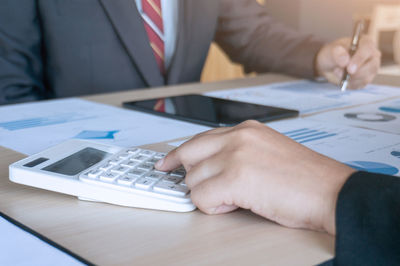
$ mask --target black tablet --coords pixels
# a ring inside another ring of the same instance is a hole
[[[294,117],[298,116],[299,112],[294,110],[242,102],[199,95],[186,95],[182,96],[164,98],[164,110],[158,110],[161,108],[155,108],[159,99],[139,101],[124,102],[123,106],[127,108],[176,119],[209,126],[214,127],[229,126],[233,126],[247,120],[257,120],[261,122],[266,122],[286,118]]]

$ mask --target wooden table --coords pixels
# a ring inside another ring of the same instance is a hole
[[[334,237],[321,233],[303,230],[288,229],[266,220],[245,210],[237,211],[226,215],[208,216],[197,210],[190,213],[179,213],[145,210],[81,201],[73,197],[12,183],[8,180],[8,165],[24,156],[13,151],[0,147],[0,211],[10,216],[92,262],[101,265],[255,265],[313,265],[332,258],[334,254]],[[123,100],[143,99],[156,96],[165,96],[263,84],[292,79],[281,75],[264,75],[255,78],[208,84],[193,84],[164,88],[99,95],[83,98],[95,101],[119,106]],[[385,78],[379,83],[400,84],[400,80],[394,79],[389,82]],[[157,145],[158,150],[166,150],[167,146]]]

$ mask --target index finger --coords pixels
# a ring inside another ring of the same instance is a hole
[[[218,152],[226,143],[226,139],[220,135],[225,132],[230,130],[230,128],[222,128],[220,129],[212,130],[201,134],[196,136],[190,140],[186,142],[179,147],[170,152],[167,156],[158,162],[155,165],[158,170],[165,171],[170,171],[177,168],[182,165],[184,166],[187,171],[194,165]]]

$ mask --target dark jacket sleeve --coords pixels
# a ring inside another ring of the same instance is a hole
[[[215,40],[220,47],[226,52],[232,61],[243,64],[246,72],[279,72],[299,76],[305,78],[314,78],[314,63],[316,55],[324,43],[320,40],[306,34],[302,34],[276,21],[268,15],[265,7],[258,4],[256,0],[221,0],[221,4],[218,25]]]
[[[396,177],[363,172],[359,172],[352,175],[345,184],[339,195],[336,213],[336,232],[337,230],[335,257],[331,263],[334,265],[400,265],[400,179]]]
[[[43,97],[44,88],[42,80],[43,72],[41,56],[42,47],[41,42],[40,23],[37,12],[37,1],[33,0],[1,0],[0,3],[0,104],[21,102],[39,99]]]

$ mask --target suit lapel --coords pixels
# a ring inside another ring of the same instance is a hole
[[[179,0],[179,6],[178,15],[179,13],[178,22],[178,37],[173,57],[170,67],[167,73],[167,84],[175,84],[179,81],[179,77],[181,73],[184,66],[184,61],[189,59],[185,56],[187,55],[187,46],[191,23],[191,9],[190,7],[191,1],[183,0],[185,1]]]
[[[154,87],[164,85],[164,80],[160,72],[152,50],[150,46],[146,31],[145,31],[141,17],[133,1],[100,0],[102,5],[110,19],[118,35],[130,56],[139,70],[147,85]]]

